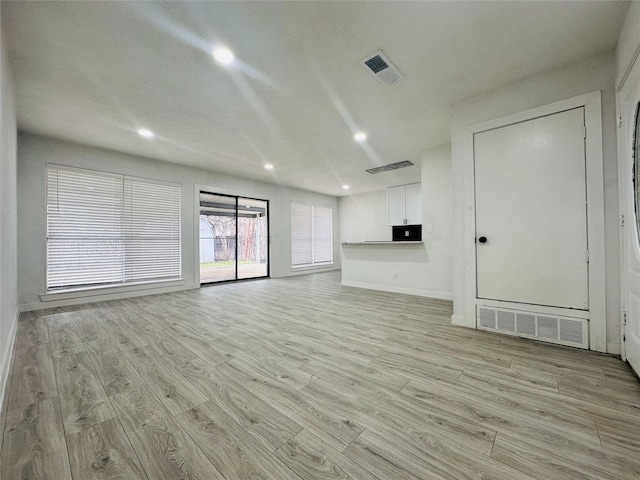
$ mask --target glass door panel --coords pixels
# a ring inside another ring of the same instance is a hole
[[[200,235],[200,283],[209,283],[232,280],[236,280],[236,256],[237,198],[200,192],[200,219],[199,223]]]
[[[238,279],[265,277],[268,273],[268,220],[267,215],[268,201],[252,199],[239,197],[238,203]]]

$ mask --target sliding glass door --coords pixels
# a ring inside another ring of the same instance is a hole
[[[242,279],[267,277],[269,273],[268,256],[268,201],[248,198],[210,193],[201,191],[199,224],[200,236],[200,283],[204,284]]]

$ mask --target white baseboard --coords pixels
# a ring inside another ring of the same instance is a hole
[[[6,343],[3,347],[2,357],[0,360],[0,412],[4,411],[4,403],[5,399],[4,397],[6,390],[12,360],[19,317],[19,313],[16,311],[14,315],[14,321],[9,332],[8,339],[6,339]]]
[[[451,293],[431,291],[401,287],[395,287],[386,285],[374,284],[363,282],[357,282],[346,280],[342,280],[342,285],[345,286],[367,289],[412,295],[431,298],[447,300],[452,300],[453,296]]]
[[[476,329],[475,318],[471,319],[470,320],[466,317],[462,315],[455,315],[455,314],[451,316],[451,321],[452,325],[461,326]]]

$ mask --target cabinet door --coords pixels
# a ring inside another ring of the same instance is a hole
[[[403,225],[405,222],[405,186],[399,186],[395,187],[391,187],[387,189],[388,217],[388,225]]]
[[[422,206],[421,183],[416,183],[407,185],[406,186],[406,210],[405,217],[407,220],[407,224],[415,225],[416,224],[422,224]]]

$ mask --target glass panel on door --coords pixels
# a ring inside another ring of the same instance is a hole
[[[238,279],[264,277],[268,275],[267,255],[268,251],[268,234],[267,201],[240,197],[238,203]]]
[[[199,223],[200,237],[200,283],[210,283],[236,279],[236,214],[237,198],[200,192],[200,219]]]

